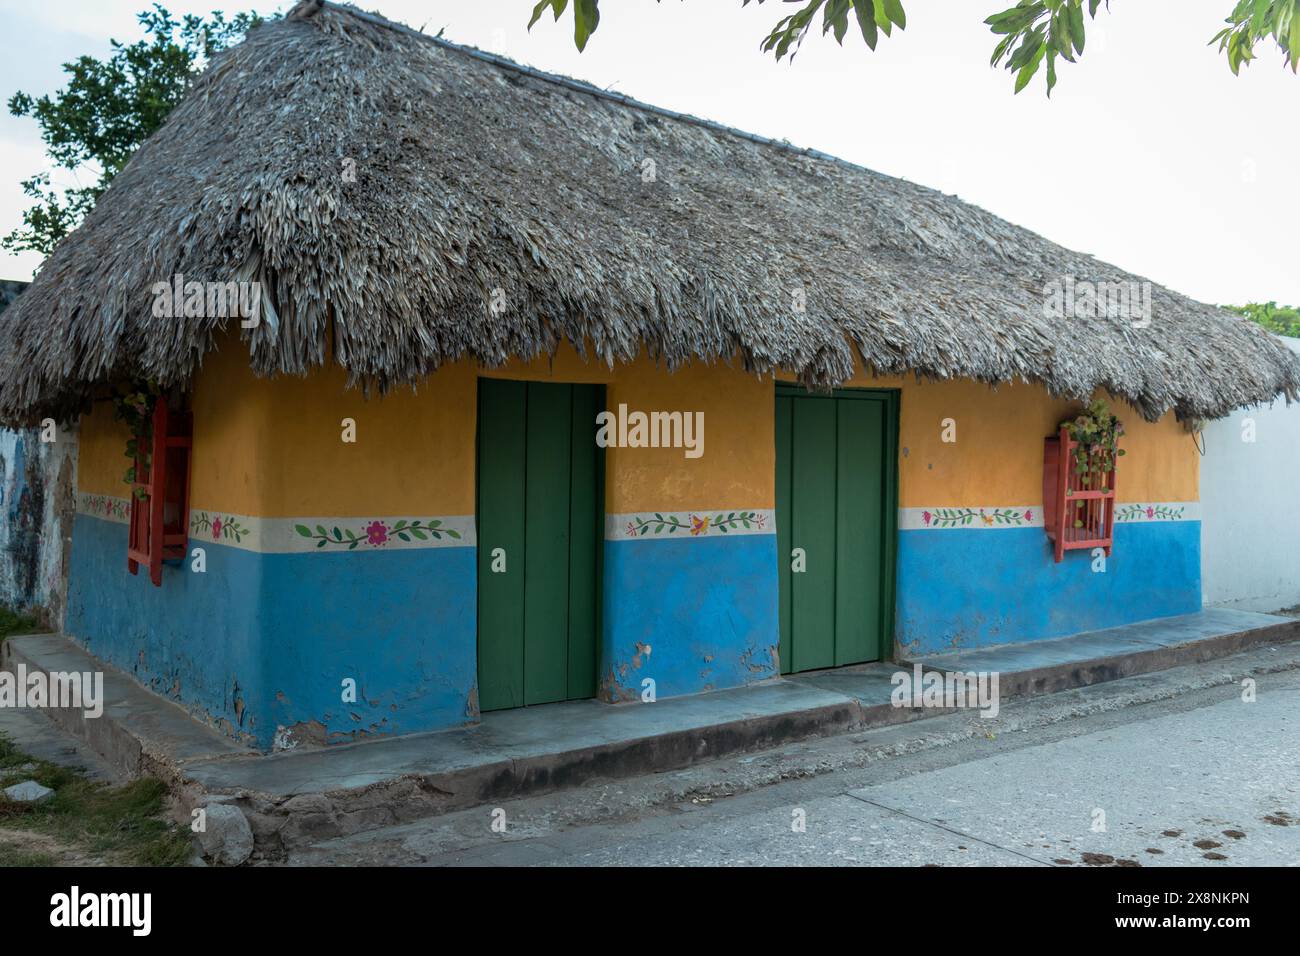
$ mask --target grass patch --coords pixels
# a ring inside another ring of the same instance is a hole
[[[4,605],[0,605],[0,643],[13,634],[27,633],[38,629],[37,623],[34,618],[20,614],[16,611]]]
[[[14,747],[9,740],[0,734],[0,788],[30,779],[56,791],[52,797],[39,804],[12,802],[0,795],[0,831],[19,831],[51,838],[58,846],[74,854],[113,864],[155,866],[184,865],[195,851],[185,829],[164,819],[165,784],[155,778],[144,778],[119,786],[89,780],[78,771],[33,758]],[[59,863],[44,847],[10,848],[0,842],[0,865],[37,866]]]

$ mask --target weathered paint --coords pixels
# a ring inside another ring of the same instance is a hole
[[[433,548],[418,551],[266,554],[204,541],[206,572],[199,574],[178,563],[164,564],[162,588],[125,571],[126,524],[82,514],[77,516],[72,551],[67,630],[100,656],[229,734],[269,748],[282,726],[281,744],[346,741],[373,734],[412,732],[463,724],[476,718],[474,636],[475,583],[473,547]],[[356,702],[344,702],[344,680],[355,680]]]
[[[209,552],[206,574],[168,566],[162,588],[145,590],[125,572],[125,526],[95,515],[94,504],[124,510],[125,432],[104,402],[86,417],[80,495],[87,504],[73,552],[77,610],[67,630],[87,645],[230,732],[266,746],[280,727],[296,728],[298,739],[336,741],[362,734],[440,729],[477,718],[475,536],[465,521],[474,514],[476,394],[479,376],[607,384],[607,402],[644,410],[705,411],[705,455],[688,460],[681,449],[608,449],[606,501],[621,518],[635,511],[725,509],[771,513],[772,493],[771,385],[728,366],[691,365],[670,376],[648,359],[614,370],[586,364],[569,348],[550,361],[518,362],[486,374],[466,362],[446,366],[419,388],[367,400],[332,369],[301,378],[256,379],[233,342],[206,359],[193,396],[192,511],[241,528],[239,539],[215,533],[210,521],[190,541]],[[775,643],[774,591],[771,523],[753,529],[748,541],[713,540],[679,568],[677,626],[661,633],[661,660],[684,662],[668,668],[660,696],[739,684],[775,673],[768,646]],[[612,571],[637,579],[602,630],[602,673],[633,668],[646,619],[637,609],[647,586],[654,586],[660,542],[629,542]],[[356,549],[294,535],[294,526],[361,531],[378,520],[391,532],[396,517],[436,519],[460,530],[460,539],[398,543],[390,532],[381,548],[363,540]],[[361,701],[354,708],[340,705],[340,680],[357,676]],[[686,614],[702,581],[717,603]],[[356,443],[340,440],[345,417],[356,421]],[[233,648],[213,653],[227,641],[226,628],[238,632]],[[751,609],[718,618],[731,603]]]
[[[265,747],[283,726],[291,739],[337,741],[368,734],[439,729],[476,719],[476,545],[474,535],[476,394],[479,377],[605,384],[608,407],[705,413],[705,454],[693,460],[674,448],[607,449],[600,694],[609,701],[639,697],[643,678],[653,677],[658,698],[744,684],[776,675],[779,670],[775,520],[774,385],[735,366],[692,363],[670,374],[648,358],[611,370],[564,347],[553,360],[514,362],[492,372],[453,362],[413,389],[367,400],[334,368],[300,378],[255,379],[235,342],[206,358],[194,392],[193,510],[247,524],[247,537],[195,536],[207,550],[207,574],[168,566],[161,590],[125,573],[125,525],[91,515],[78,516],[69,633],[197,712]],[[1121,528],[1106,574],[1091,574],[1088,556],[1050,567],[1042,527],[940,530],[916,525],[900,533],[896,637],[911,650],[1029,639],[1183,611],[1199,603],[1195,520]],[[905,515],[936,507],[1041,506],[1042,439],[1073,404],[1051,399],[1038,387],[916,382],[863,376],[856,384],[901,390],[900,507]],[[1151,426],[1121,409],[1128,429],[1119,490],[1121,502],[1196,503],[1196,451],[1189,437],[1169,419]],[[124,496],[124,434],[103,403],[83,421],[79,488],[87,497]],[[397,543],[390,531],[399,520],[438,520],[461,537]],[[386,540],[320,544],[294,527],[364,529],[383,524]],[[339,695],[345,677],[358,681],[358,704],[345,707]],[[958,442],[941,442],[943,418],[957,419]],[[713,526],[719,515],[745,515],[728,533]],[[340,440],[345,417],[356,421],[356,443]]]
[[[74,478],[77,460],[77,428],[57,424],[53,433],[54,441],[41,441],[42,429],[32,428],[19,431],[0,430],[0,604],[24,610],[52,628],[61,627],[66,598],[66,541],[72,533]]]
[[[187,706],[192,712],[226,732],[252,741],[262,734],[268,742],[275,728],[270,724],[260,642],[261,599],[261,559],[252,553],[218,545],[207,546],[207,572],[197,575],[170,562],[163,565],[163,587],[153,587],[147,575],[130,575],[126,569],[127,524],[78,513],[75,520],[71,554],[66,631],[80,640],[90,652],[136,677],[144,685]]]
[[[738,686],[778,675],[777,595],[775,585],[776,547],[773,533],[690,538],[639,538],[605,542],[604,628],[599,696],[608,701],[641,700],[644,679],[653,679],[656,698]]]

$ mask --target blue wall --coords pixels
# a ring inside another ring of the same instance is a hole
[[[1200,521],[1152,522],[1116,525],[1113,553],[1107,560],[1105,573],[1093,573],[1091,552],[1067,552],[1061,565],[1056,564],[1043,528],[914,530],[899,534],[896,638],[904,654],[934,653],[993,644],[1050,638],[1154,618],[1200,611]]]
[[[467,547],[326,554],[262,554],[205,541],[207,571],[201,575],[177,564],[164,565],[162,588],[152,586],[145,568],[135,577],[126,571],[126,525],[78,514],[74,524],[66,630],[98,656],[135,675],[142,683],[250,742],[269,748],[278,725],[289,727],[319,722],[320,727],[297,726],[300,739],[346,740],[372,733],[406,733],[454,727],[476,718],[475,548]],[[342,679],[357,681],[357,703],[342,703]]]
[[[718,535],[700,539],[654,538],[606,540],[604,555],[602,653],[599,687],[602,700],[640,699],[642,679],[654,678],[658,698],[742,685],[777,675],[778,636],[776,535]],[[651,646],[648,657],[637,644]]]
[[[134,674],[142,683],[258,746],[270,747],[278,726],[292,727],[300,740],[344,741],[371,734],[412,733],[456,726],[476,720],[476,549],[469,547],[345,553],[261,554],[206,541],[206,574],[167,564],[161,589],[126,571],[126,525],[80,514],[75,518],[66,629],[93,653]],[[1106,573],[1092,573],[1090,553],[1071,553],[1057,566],[1041,528],[903,531],[898,548],[897,637],[905,655],[1055,637],[1150,618],[1193,612],[1200,609],[1200,522],[1180,521],[1119,525]],[[638,699],[643,678],[654,678],[659,698],[748,684],[777,675],[778,609],[776,535],[717,536],[698,539],[624,539],[605,541],[600,696],[608,701]],[[357,680],[358,701],[344,705],[340,696],[343,678]]]

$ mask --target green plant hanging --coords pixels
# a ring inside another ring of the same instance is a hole
[[[1106,478],[1114,472],[1118,458],[1125,454],[1125,450],[1118,447],[1119,441],[1124,434],[1123,424],[1110,410],[1106,402],[1096,398],[1079,414],[1060,423],[1059,428],[1065,428],[1070,439],[1076,443],[1071,453],[1073,467],[1080,488],[1107,492]],[[1074,528],[1082,528],[1083,522],[1077,518],[1073,522]],[[1081,510],[1083,502],[1077,500],[1075,511]]]
[[[138,481],[137,462],[141,462],[147,472],[152,466],[151,442],[153,411],[161,389],[154,381],[133,382],[113,397],[115,419],[126,423],[129,433],[124,453],[132,463],[122,478],[129,486]],[[135,497],[143,499],[145,494],[142,488],[133,488],[132,492]]]

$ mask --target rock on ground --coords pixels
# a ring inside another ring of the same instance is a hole
[[[197,834],[205,857],[221,864],[233,866],[242,864],[251,856],[253,849],[253,836],[251,828],[242,811],[233,806],[217,803],[211,803],[204,807],[204,828]]]
[[[5,796],[13,801],[38,803],[46,800],[53,796],[54,791],[41,785],[33,780],[27,780],[4,789]]]

